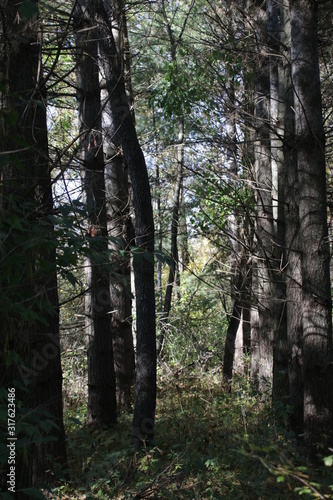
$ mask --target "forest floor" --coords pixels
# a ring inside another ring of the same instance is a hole
[[[327,466],[312,469],[297,446],[293,435],[285,430],[288,417],[286,409],[272,408],[270,402],[250,392],[248,380],[244,379],[235,380],[232,394],[226,393],[221,384],[221,373],[219,368],[186,370],[174,370],[165,367],[159,370],[155,443],[152,447],[136,450],[130,444],[131,415],[121,414],[114,429],[96,430],[84,426],[85,399],[77,394],[67,403],[66,418],[70,475],[71,480],[63,483],[53,491],[52,499],[104,499],[110,500],[141,499],[198,499],[202,500],[235,499],[274,499],[305,498],[333,498],[333,471],[332,460],[327,459]]]

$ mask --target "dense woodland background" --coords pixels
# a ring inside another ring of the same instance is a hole
[[[147,1],[100,0],[0,1],[0,216],[1,466],[2,498],[207,499],[333,498],[333,390],[332,311],[330,275],[333,197],[332,176],[332,69],[333,3],[329,0]],[[8,388],[15,388],[16,422],[15,495],[8,488]]]

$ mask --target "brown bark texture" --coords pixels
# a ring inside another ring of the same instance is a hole
[[[89,243],[89,252],[86,259],[85,268],[87,292],[85,298],[86,331],[88,372],[88,400],[87,423],[97,425],[109,425],[115,423],[117,418],[116,395],[110,315],[111,307],[109,283],[108,247],[104,171],[104,163],[101,124],[101,103],[99,77],[97,31],[94,27],[94,12],[85,0],[79,0],[76,5],[74,20],[76,30],[77,64],[77,95],[81,142],[81,168],[84,198],[87,207],[88,217],[87,235]]]
[[[333,420],[332,347],[332,331],[330,275],[329,263],[330,255],[327,220],[326,200],[325,136],[323,123],[318,48],[318,3],[310,0],[290,1],[291,15],[291,52],[292,80],[294,92],[295,132],[299,194],[299,215],[302,253],[302,313],[303,335],[304,417],[304,438],[311,457],[315,458],[317,452],[327,453],[327,448],[332,445]]]
[[[107,212],[109,243],[109,248],[112,253],[113,269],[110,275],[111,323],[113,342],[114,365],[116,380],[118,408],[130,409],[135,375],[135,363],[132,328],[131,266],[130,259],[130,246],[135,244],[131,216],[132,211],[129,186],[128,169],[123,156],[120,144],[115,139],[114,135],[115,131],[110,104],[111,98],[106,90],[105,77],[102,66],[100,63],[102,95],[102,106],[103,144],[105,163],[106,202]],[[128,54],[129,50],[125,11],[121,1],[117,3],[113,17],[113,29],[118,52],[124,69],[125,85],[128,98],[132,101],[132,92]],[[111,60],[104,59],[104,64],[110,64]]]
[[[125,161],[129,170],[132,186],[135,217],[135,238],[136,246],[133,257],[136,301],[136,333],[137,337],[136,354],[136,375],[135,402],[133,422],[133,439],[138,445],[143,442],[152,441],[154,434],[156,395],[156,335],[155,312],[154,273],[154,225],[149,180],[144,156],[138,141],[134,121],[130,109],[125,88],[123,68],[112,31],[112,21],[113,15],[112,6],[106,1],[99,1],[98,6],[98,16],[97,20],[100,57],[106,84],[106,88],[110,97],[110,110],[115,129],[114,138],[121,146]]]

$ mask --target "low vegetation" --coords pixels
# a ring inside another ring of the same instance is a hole
[[[313,469],[307,463],[295,441],[295,435],[284,430],[288,414],[288,407],[271,409],[270,400],[251,393],[246,377],[237,379],[233,393],[227,394],[221,385],[221,367],[196,364],[187,369],[171,368],[165,361],[159,368],[156,425],[156,438],[153,446],[139,450],[131,447],[129,434],[131,415],[121,414],[117,425],[113,429],[97,430],[85,427],[85,393],[76,391],[75,397],[69,398],[65,414],[67,431],[70,479],[54,490],[52,497],[58,499],[112,499],[116,500],[135,499],[255,499],[279,499],[296,498],[302,494],[304,498],[333,498],[333,482],[332,457],[327,457],[321,468]]]

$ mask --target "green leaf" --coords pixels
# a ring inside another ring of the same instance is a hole
[[[148,251],[144,251],[144,252],[143,256],[146,261],[148,261],[148,262],[153,264],[154,262],[154,257],[153,253],[152,253]]]
[[[78,279],[72,272],[68,271],[65,274],[68,281],[74,286],[78,283]]]
[[[14,230],[15,229],[22,231],[23,230],[23,226],[22,226],[20,217],[14,214],[9,217],[10,224]]]
[[[142,248],[133,246],[132,248],[131,246],[131,252],[133,257],[133,261],[136,263],[141,261],[143,254],[144,253]]]
[[[277,477],[277,482],[280,483],[284,482],[285,480],[285,476],[280,475],[280,476]]]
[[[333,465],[333,455],[329,456],[324,458],[324,462],[325,466],[330,467]]]
[[[37,5],[33,2],[29,0],[24,0],[26,1],[23,1],[19,9],[19,12],[21,16],[27,19],[32,19],[37,13]]]
[[[82,423],[81,422],[78,418],[74,417],[69,417],[69,419],[68,420],[72,422],[76,425],[80,427],[82,427]]]
[[[168,254],[162,250],[162,251],[157,250],[156,249],[155,254],[156,259],[162,263],[166,263],[169,265],[171,265],[172,261],[172,257]]]
[[[307,487],[304,487],[300,488],[295,489],[298,491],[299,495],[304,495],[302,494],[308,493],[310,494],[311,493],[311,489]]]
[[[18,490],[23,492],[27,495],[36,499],[43,500],[45,500],[45,496],[36,488],[24,488],[26,489]]]
[[[17,112],[13,110],[5,114],[5,120],[10,126],[14,126],[17,124],[19,116]]]
[[[41,421],[40,424],[41,429],[45,431],[44,432],[48,434],[54,427],[52,421]]]
[[[4,500],[14,500],[14,497],[10,494],[5,492],[1,494],[1,499]]]

